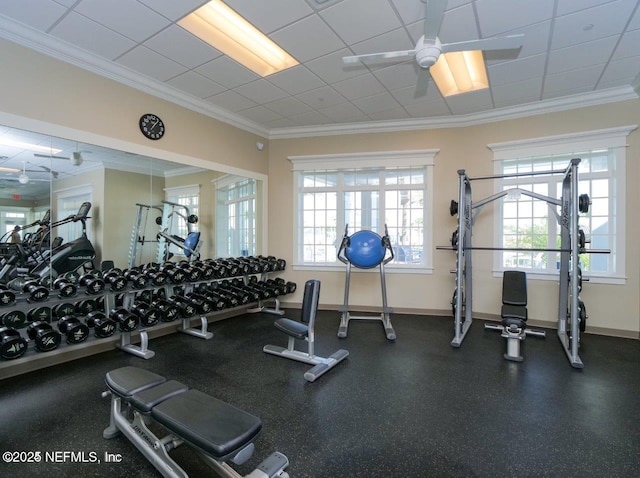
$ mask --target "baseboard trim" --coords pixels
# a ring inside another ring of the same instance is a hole
[[[640,339],[640,331],[631,331],[619,329],[591,326],[587,325],[586,334],[598,335],[632,339]],[[409,315],[432,316],[442,317],[446,319],[451,319],[451,309],[421,309],[398,307],[393,307],[395,314]],[[529,319],[527,324],[533,328],[541,328],[557,330],[557,322]],[[475,313],[474,311],[473,316],[476,319],[486,320],[494,322],[500,322],[501,318],[498,314]],[[373,313],[380,313],[380,307],[358,305],[353,307],[352,312]],[[334,311],[339,312],[339,308],[343,305],[329,304],[320,304],[320,310]],[[280,306],[284,308],[300,309],[301,303],[280,302]]]

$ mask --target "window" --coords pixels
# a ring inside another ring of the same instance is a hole
[[[430,212],[431,183],[433,159],[438,150],[394,152],[302,157],[289,158],[294,165],[295,197],[296,265],[329,266],[338,264],[337,251],[346,224],[350,234],[365,229],[384,235],[387,226],[395,256],[391,266],[423,270],[431,265],[430,245],[431,241]]]
[[[198,222],[187,222],[190,216],[198,216],[200,185],[192,185],[165,189],[165,193],[166,201],[163,206],[163,226],[168,234],[184,239],[188,236],[189,233],[198,231]],[[173,244],[169,244],[169,251],[174,255],[184,255],[183,249]]]
[[[232,257],[256,255],[256,195],[257,181],[253,179],[230,176],[225,176],[215,182],[217,190],[216,195],[216,233],[217,255],[223,257]]]
[[[582,159],[578,167],[578,194],[588,194],[592,202],[588,213],[579,215],[579,226],[585,233],[591,249],[610,250],[611,254],[580,254],[582,272],[594,281],[617,282],[624,277],[624,219],[625,157],[626,136],[635,126],[516,142],[488,146],[495,152],[495,173],[506,175],[527,172],[564,171],[573,157]],[[547,202],[524,195],[507,196],[500,204],[496,227],[497,247],[512,248],[554,249],[560,247],[560,226],[556,218],[557,206],[549,206]],[[526,270],[532,273],[555,277],[559,268],[560,254],[556,252],[499,251],[495,256],[496,270],[515,268]],[[499,190],[518,188],[554,198],[561,198],[563,174],[543,174],[532,176],[507,177],[497,180]]]

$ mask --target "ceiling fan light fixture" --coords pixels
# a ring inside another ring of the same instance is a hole
[[[441,55],[439,59],[430,69],[430,73],[442,95],[446,97],[487,88],[489,85],[482,50],[474,50],[472,51],[452,52]]]
[[[296,60],[260,31],[220,0],[212,0],[177,22],[184,29],[243,65],[257,74],[264,77],[299,64]]]
[[[29,183],[29,178],[26,173],[23,173],[19,175],[18,179],[19,183],[24,185]]]
[[[83,162],[83,158],[80,152],[73,152],[72,155],[71,161],[74,166],[80,166]]]

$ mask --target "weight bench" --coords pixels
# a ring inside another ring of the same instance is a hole
[[[169,451],[183,444],[190,446],[222,477],[238,478],[242,477],[225,462],[230,461],[239,465],[247,461],[252,455],[255,447],[253,441],[262,429],[262,423],[259,418],[197,390],[190,389],[185,385],[140,368],[128,366],[108,372],[105,379],[108,390],[103,396],[111,396],[110,424],[103,432],[103,438],[110,439],[124,434],[165,478],[187,478],[187,474],[169,455]],[[245,478],[290,478],[284,470],[289,464],[287,457],[275,451]],[[170,433],[165,438],[159,438],[147,427],[151,422],[160,425]]]
[[[338,364],[348,356],[349,352],[343,349],[337,351],[327,358],[316,356],[314,352],[315,340],[315,321],[318,305],[320,290],[320,281],[313,279],[306,282],[304,291],[301,314],[301,323],[287,318],[280,318],[274,322],[275,327],[289,336],[287,348],[273,345],[264,346],[263,351],[267,353],[314,365],[311,369],[304,374],[305,379],[312,382]],[[303,340],[307,342],[308,346],[307,352],[295,350],[295,340]]]
[[[526,272],[510,270],[503,273],[502,303],[501,314],[501,325],[489,324],[485,324],[485,329],[500,330],[502,337],[507,339],[507,352],[503,355],[506,360],[521,362],[523,358],[520,353],[520,342],[524,340],[527,334],[545,338],[545,331],[532,330],[526,327],[528,318],[527,301],[527,291]]]

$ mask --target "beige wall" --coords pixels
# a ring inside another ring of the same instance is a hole
[[[457,196],[457,169],[465,168],[471,176],[491,172],[491,154],[486,144],[640,123],[640,102],[633,101],[470,127],[407,132],[366,134],[270,141],[261,153],[255,147],[256,141],[266,142],[263,138],[16,45],[0,39],[0,57],[2,61],[0,119],[9,125],[197,166],[208,166],[216,170],[232,173],[235,168],[269,176],[267,221],[269,254],[286,258],[291,265],[293,257],[292,173],[287,156],[298,155],[439,148],[434,170],[434,244],[447,244],[456,222],[447,212],[449,201]],[[590,326],[630,332],[637,336],[640,329],[640,249],[635,244],[640,232],[640,199],[636,192],[640,171],[640,134],[636,131],[630,135],[627,157],[627,283],[623,286],[602,285],[586,283],[582,294],[590,313]],[[454,258],[450,252],[434,251],[434,274],[389,275],[389,304],[398,308],[416,308],[428,311],[448,311],[453,285]],[[474,257],[475,310],[484,314],[495,314],[499,311],[500,280],[491,277],[491,256],[480,254]],[[552,323],[555,319],[557,288],[553,282],[536,281],[530,284],[530,313],[532,318]],[[323,280],[322,304],[335,305],[342,301],[344,274],[294,271],[289,267],[285,277],[301,283],[313,275]],[[379,284],[375,274],[359,274],[352,286],[352,305],[380,304]],[[148,141],[139,133],[137,123],[140,115],[149,112],[161,115],[167,127],[167,135],[158,142]],[[491,242],[491,226],[482,229],[479,225],[475,230],[478,244]],[[474,194],[483,197],[490,193],[491,184],[474,188]],[[109,244],[127,244],[130,234],[123,232]],[[101,211],[109,215],[107,205],[101,205]],[[128,229],[133,224],[132,220],[124,222]],[[301,300],[298,292],[292,300]]]
[[[446,245],[457,223],[448,213],[449,202],[458,196],[458,169],[465,169],[471,177],[493,173],[492,154],[486,144],[606,128],[640,123],[640,101],[613,104],[477,126],[406,132],[351,135],[282,140],[271,140],[270,145],[269,175],[270,181],[269,206],[269,253],[293,261],[294,238],[292,201],[293,195],[292,166],[287,156],[384,151],[393,151],[436,148],[440,150],[435,159],[434,178],[433,229],[434,245]],[[640,198],[637,193],[637,185],[640,178],[640,133],[637,129],[628,136],[626,216],[627,232],[627,281],[625,285],[585,284],[581,295],[589,311],[589,326],[630,332],[637,337],[640,330],[640,251],[638,247]],[[450,313],[450,301],[454,287],[454,278],[450,271],[455,268],[455,256],[449,251],[433,251],[434,274],[388,274],[387,281],[389,305],[398,308],[414,308]],[[499,315],[501,287],[501,279],[492,277],[492,254],[487,252],[475,252],[473,258],[474,312],[486,315]],[[532,320],[546,321],[551,327],[557,318],[558,283],[551,281],[529,281],[529,313]],[[300,284],[312,276],[323,280],[321,302],[326,305],[341,304],[344,291],[344,272],[289,271],[286,275]],[[352,278],[350,304],[362,306],[381,303],[379,281],[376,274],[360,274]],[[491,205],[484,208],[474,227],[474,244],[492,245],[492,209]],[[473,183],[474,200],[492,195],[492,181]],[[295,299],[300,300],[300,292]]]

